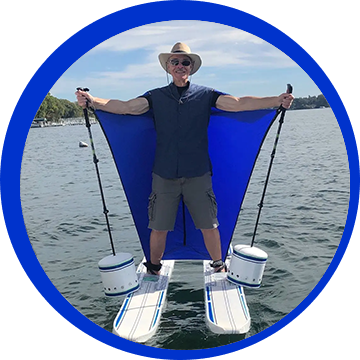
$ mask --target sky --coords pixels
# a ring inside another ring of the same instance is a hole
[[[56,97],[75,101],[74,90],[80,86],[89,88],[91,93],[97,97],[127,100],[138,96],[151,89],[166,85],[172,78],[167,77],[158,60],[158,53],[169,52],[174,44],[179,41],[184,42],[191,48],[192,52],[199,54],[203,61],[201,69],[190,79],[195,83],[211,87],[234,96],[272,96],[285,92],[287,83],[294,84],[294,96],[299,97],[318,95],[322,93],[308,75],[286,54],[262,39],[244,31],[221,24],[201,21],[178,20],[162,22],[146,25],[123,32],[101,43],[77,60],[54,85],[50,92]]]

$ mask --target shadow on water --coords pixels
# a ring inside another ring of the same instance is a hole
[[[166,310],[163,313],[159,329],[157,335],[151,340],[146,345],[175,350],[191,350],[211,348],[230,344],[244,339],[246,335],[241,334],[231,335],[218,335],[211,332],[207,327],[205,319],[204,289],[192,289],[182,288],[182,283],[171,283],[169,287]]]
[[[201,333],[198,331],[188,331],[186,328],[181,331],[172,333],[165,337],[164,337],[162,341],[158,341],[156,345],[157,347],[164,348],[172,350],[198,350],[218,347],[230,344],[245,339],[246,335],[215,335],[207,331],[201,331]],[[155,346],[149,343],[148,346]]]

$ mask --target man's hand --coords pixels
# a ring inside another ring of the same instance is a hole
[[[92,96],[87,92],[81,90],[77,90],[75,93],[76,97],[77,97],[77,101],[80,106],[85,109],[87,106],[94,107],[94,101]]]
[[[284,109],[289,109],[294,99],[294,96],[292,94],[286,93],[282,93],[284,94],[279,95],[278,100],[279,98],[279,105],[282,105]]]

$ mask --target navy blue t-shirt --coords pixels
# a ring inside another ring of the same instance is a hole
[[[216,103],[219,96],[222,95],[222,94],[215,90],[213,91],[213,95],[211,107],[216,107]],[[181,97],[184,91],[185,92],[189,87],[189,83],[184,87],[180,87],[176,86],[179,94],[180,96]],[[152,105],[151,94],[149,93],[144,94],[146,95],[140,96],[146,98],[149,104],[149,109],[152,109]]]
[[[162,88],[154,89],[141,96],[148,100],[149,107],[153,112],[154,123],[157,136],[155,160],[153,169],[154,173],[164,178],[185,178],[202,176],[207,172],[212,171],[212,167],[208,151],[208,140],[207,129],[210,118],[211,108],[216,106],[216,101],[221,94],[213,89],[191,83],[184,87],[178,87],[173,83]]]

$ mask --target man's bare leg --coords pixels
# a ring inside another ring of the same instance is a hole
[[[222,255],[220,238],[220,234],[218,228],[214,228],[212,229],[203,229],[201,230],[204,238],[204,242],[207,249],[212,260],[215,261],[222,259]],[[224,272],[225,268],[220,271]]]
[[[151,234],[150,235],[150,259],[151,263],[155,265],[159,265],[164,253],[166,245],[166,240],[168,231],[164,231],[152,230]],[[157,274],[160,274],[160,271],[158,271]]]

